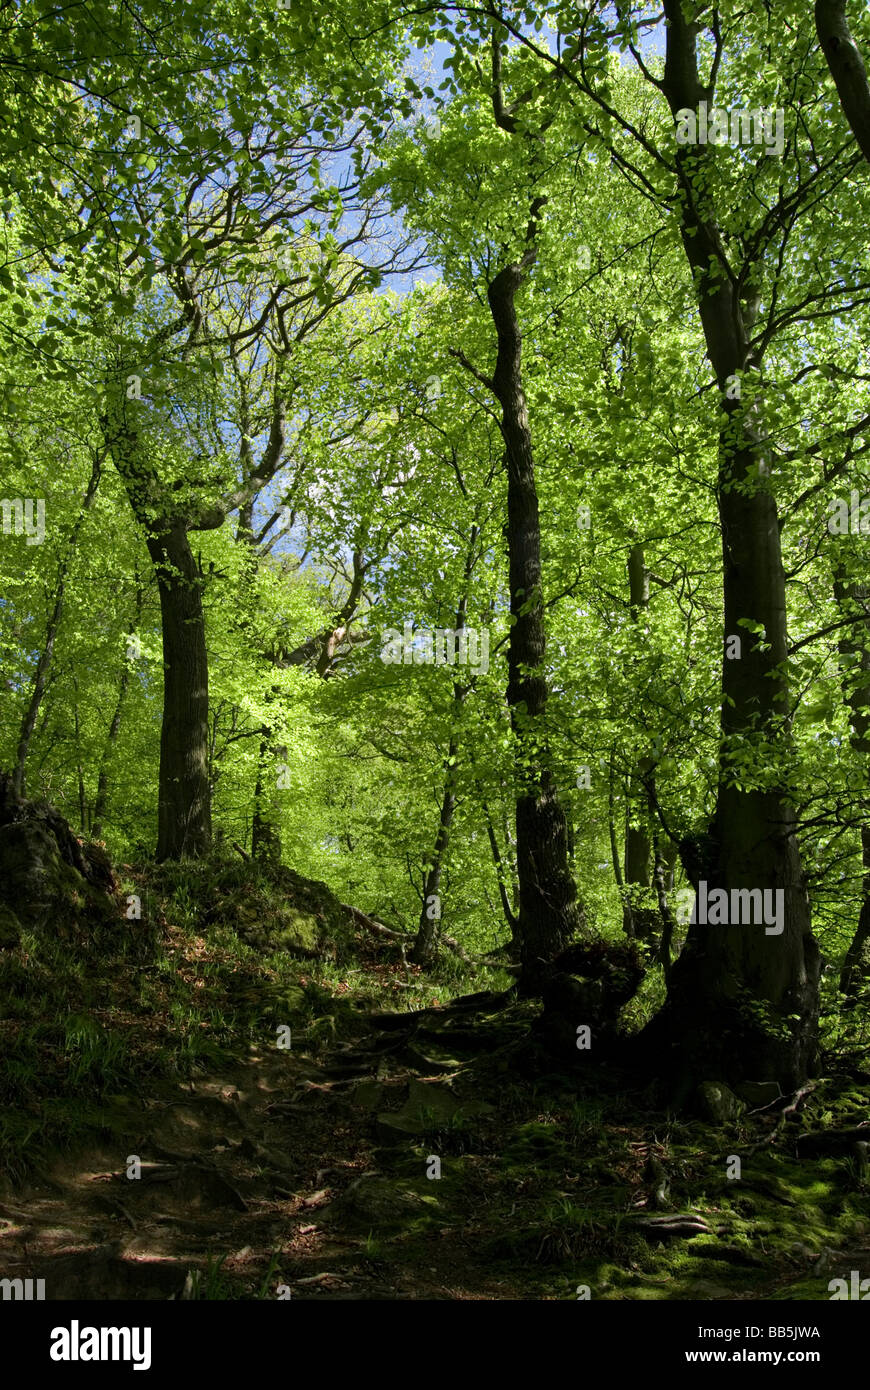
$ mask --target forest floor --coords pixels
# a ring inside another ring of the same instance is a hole
[[[13,952],[4,951],[5,987],[18,980],[17,1005],[3,1021],[2,1095],[7,1104],[0,1135],[6,1172],[0,1192],[0,1276],[45,1278],[47,1298],[566,1299],[640,1299],[687,1300],[828,1299],[832,1277],[870,1276],[870,1185],[865,1167],[845,1153],[797,1159],[795,1135],[866,1122],[869,1073],[851,1063],[814,1084],[799,1111],[774,1131],[778,1110],[742,1113],[719,1125],[669,1113],[621,1072],[583,1058],[557,1063],[543,1053],[532,1028],[539,1006],[490,987],[452,1001],[414,976],[381,942],[347,937],[343,959],[329,965],[259,956],[218,925],[201,932],[194,902],[182,922],[177,897],[164,900],[159,949],[80,967],[60,947],[24,941],[26,985]],[[51,987],[63,999],[65,1051],[52,1044]],[[725,1176],[730,1154],[743,1157],[739,1180]],[[677,1234],[659,1229],[676,1213],[686,1219]],[[383,1013],[385,996],[406,1005]]]

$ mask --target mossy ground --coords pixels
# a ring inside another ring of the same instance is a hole
[[[426,977],[357,929],[328,888],[282,868],[266,870],[244,862],[218,859],[176,865],[122,866],[118,871],[122,902],[137,896],[142,918],[127,921],[108,950],[78,952],[61,933],[24,931],[17,945],[0,953],[0,1174],[19,1178],[52,1151],[85,1141],[104,1130],[109,1098],[163,1076],[190,1079],[264,1044],[279,1024],[290,1024],[314,1054],[338,1034],[349,1038],[363,1031],[366,1008],[389,1007],[400,999],[409,1009],[448,998],[458,989],[451,961],[436,976]]]
[[[867,1081],[856,1039],[830,1031],[826,1070],[795,1117],[767,1144],[772,1120],[762,1111],[719,1129],[660,1108],[653,1088],[637,1089],[628,1075],[581,1054],[564,1066],[551,1061],[533,1039],[537,1003],[480,1004],[458,1015],[446,1007],[453,996],[508,987],[505,972],[478,970],[473,977],[451,957],[430,977],[407,965],[393,944],[357,928],[324,885],[219,861],[196,866],[122,870],[124,892],[141,898],[143,919],[130,922],[115,952],[89,957],[44,934],[1,952],[0,1165],[5,1176],[0,1255],[22,1242],[52,1267],[47,1232],[65,1223],[78,1253],[119,1232],[132,1242],[106,1287],[146,1249],[186,1280],[186,1297],[271,1299],[282,1281],[298,1297],[575,1299],[585,1286],[595,1299],[829,1299],[828,1280],[855,1267],[870,1276],[870,1187],[853,1157],[796,1158],[794,1139],[799,1131],[854,1125],[867,1119]],[[194,1184],[220,1181],[246,1198],[235,1209],[194,1215],[132,1206],[122,1167],[134,1143],[146,1158],[168,1154]],[[637,1228],[636,1217],[656,1211],[652,1168],[668,1182],[665,1210],[694,1213],[708,1224],[704,1235],[653,1242]],[[369,1016],[388,1008],[400,1012],[437,1010],[399,1030],[374,1027]],[[97,1178],[110,1193],[109,1216],[95,1214]],[[279,1027],[293,1033],[288,1054],[276,1048]],[[741,1158],[740,1178],[726,1176],[734,1155]],[[22,1192],[36,1217],[22,1221]],[[214,1098],[233,1092],[236,1110]]]

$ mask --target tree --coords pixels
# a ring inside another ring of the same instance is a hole
[[[837,90],[844,113],[865,158],[870,162],[870,93],[864,61],[852,35],[848,22],[846,0],[815,0],[814,13],[818,38]]]

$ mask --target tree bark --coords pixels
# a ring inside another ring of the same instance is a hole
[[[67,574],[74,554],[80,531],[86,516],[93,506],[100,482],[103,454],[97,454],[93,459],[91,473],[84,497],[59,567],[53,608],[47,626],[44,644],[38,660],[30,696],[21,724],[15,764],[12,777],[13,794],[20,799],[25,795],[26,767],[35,728],[47,685],[65,601]]]
[[[844,669],[845,700],[850,712],[851,731],[850,740],[853,750],[865,760],[865,773],[870,770],[870,587],[849,581],[835,563],[834,590],[836,602],[844,617],[854,614],[863,617],[863,621],[847,629],[838,644],[841,655],[847,659]],[[857,927],[842,964],[839,985],[846,1007],[853,1007],[859,992],[870,984],[870,826],[861,825],[862,871],[862,899]],[[849,677],[855,672],[860,673],[857,685]]]
[[[570,941],[580,924],[575,885],[568,864],[566,822],[551,773],[544,723],[548,691],[544,672],[546,645],[541,574],[539,506],[534,474],[532,442],[522,378],[522,339],[514,300],[533,256],[528,252],[524,262],[511,264],[500,271],[488,288],[488,299],[499,342],[492,386],[501,408],[501,431],[506,445],[509,577],[512,623],[509,642],[507,699],[518,752],[517,765],[520,787],[516,804],[517,868],[519,884],[519,930],[522,941],[522,962],[527,983],[533,988],[541,963],[551,961]]]
[[[129,687],[130,673],[129,659],[125,659],[120,678],[118,694],[101,761],[92,818],[92,837],[99,840],[102,836],[103,822],[109,805],[110,785],[110,766],[120,731],[124,707]],[[143,589],[137,586],[135,610],[131,631],[138,625],[143,601]]]
[[[653,766],[652,759],[646,755],[639,757],[630,773],[627,804],[624,861],[623,928],[629,938],[649,941],[662,930],[662,920],[653,899],[651,868],[652,845],[649,824],[649,800],[645,780]],[[645,550],[642,542],[635,542],[630,549],[627,564],[629,587],[629,611],[633,623],[638,625],[644,617],[649,606],[650,588],[649,572],[645,563]]]
[[[678,146],[676,164],[681,194],[681,235],[694,278],[707,350],[722,392],[718,492],[723,551],[724,633],[742,639],[740,659],[730,659],[723,651],[721,734],[717,802],[713,824],[694,867],[693,885],[703,877],[711,890],[757,889],[782,893],[782,932],[769,936],[763,925],[741,922],[715,926],[692,922],[683,951],[671,971],[667,1004],[646,1031],[645,1047],[655,1039],[667,1048],[661,1063],[687,1076],[778,1080],[784,1089],[799,1086],[814,1065],[817,1049],[819,952],[811,933],[810,913],[795,836],[793,811],[784,787],[789,745],[785,588],[777,512],[759,420],[728,395],[727,382],[746,367],[751,350],[737,292],[704,186],[709,147]],[[686,20],[681,0],[664,0],[668,25],[664,89],[673,114],[713,95],[699,80],[696,51],[697,29]],[[752,786],[740,772],[740,758],[748,749],[753,753]],[[744,619],[760,625],[762,638],[739,625]]]
[[[449,743],[444,786],[438,829],[432,856],[424,878],[423,897],[417,933],[411,955],[412,962],[423,967],[430,965],[435,953],[436,940],[440,918],[440,903],[439,890],[443,864],[449,841],[450,831],[456,803],[454,788],[455,784],[455,760],[459,749],[456,737],[452,736]],[[429,902],[433,897],[437,899],[436,905]],[[434,907],[437,905],[438,915],[434,916]]]
[[[331,622],[315,636],[306,640],[291,651],[281,650],[270,654],[271,661],[278,668],[310,664],[321,678],[328,679],[340,658],[339,648],[346,642],[352,643],[356,637],[349,630],[362,598],[366,567],[363,551],[355,549],[352,556],[353,572],[350,578],[347,596]],[[260,746],[254,797],[251,850],[252,858],[280,864],[282,850],[280,826],[273,795],[266,795],[276,760],[287,756],[286,746],[274,746],[274,730],[266,726]],[[248,547],[248,560],[252,576],[256,575],[260,558],[248,508],[242,513],[236,539]],[[267,693],[267,701],[277,699],[281,689],[274,685]]]
[[[845,0],[815,0],[815,21],[818,38],[838,93],[845,116],[866,160],[870,163],[870,94],[865,65],[852,37],[847,18]]]
[[[159,775],[157,860],[202,857],[211,844],[211,807],[208,742],[208,663],[202,595],[202,580],[194,559],[185,522],[178,519],[167,531],[147,536],[147,547],[154,567],[160,598],[163,639],[164,692]]]
[[[451,716],[451,730],[445,767],[445,779],[438,828],[433,853],[424,877],[423,898],[417,933],[411,957],[413,963],[427,967],[433,959],[440,930],[437,924],[440,920],[440,900],[439,891],[442,868],[449,842],[450,830],[456,803],[455,792],[459,743],[456,731],[463,703],[474,683],[473,677],[468,684],[453,681]],[[462,591],[455,613],[455,631],[460,632],[466,628],[468,596],[475,563],[479,526],[472,523],[464,565]],[[438,917],[432,915],[434,905],[429,900],[437,897]]]
[[[274,813],[274,796],[276,759],[281,756],[280,749],[273,745],[273,730],[267,728],[259,746],[256,782],[255,784],[251,839],[251,857],[255,860],[276,865],[280,863],[282,850],[280,828]],[[271,788],[270,795],[266,794],[267,785]]]
[[[505,880],[505,868],[492,819],[487,803],[483,799],[482,808],[486,821],[488,838],[497,880],[500,900],[504,917],[510,932],[510,939],[505,948],[510,959],[518,961],[521,954],[518,920],[514,910],[519,894],[513,881],[513,903],[509,897]]]
[[[843,961],[839,981],[839,988],[844,997],[844,1008],[850,1009],[856,1006],[858,999],[870,986],[870,829],[866,826],[861,826],[862,865],[862,899],[858,924]]]

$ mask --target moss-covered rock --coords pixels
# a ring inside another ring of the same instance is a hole
[[[303,959],[340,958],[348,953],[353,941],[354,928],[350,914],[324,883],[307,879],[284,866],[215,861],[204,861],[198,882],[188,874],[187,883],[193,888],[202,924],[229,926],[248,945],[261,952],[280,950]]]
[[[493,1112],[493,1106],[485,1102],[474,1100],[462,1100],[447,1084],[412,1080],[409,1085],[408,1099],[399,1111],[380,1114],[378,1118],[378,1130],[381,1137],[389,1140],[393,1136],[420,1136],[453,1126],[468,1119],[488,1115]]]
[[[0,907],[3,911],[2,944],[13,947],[22,928],[53,935],[78,944],[100,942],[123,933],[123,915],[115,894],[115,884],[110,865],[97,846],[87,846],[76,837],[63,817],[45,801],[32,801],[15,796],[8,775],[0,774]]]
[[[437,1213],[438,1203],[435,1194],[422,1192],[409,1182],[374,1174],[365,1174],[358,1179],[323,1212],[324,1220],[340,1222],[347,1229],[362,1233],[390,1233]]]
[[[698,1111],[707,1121],[716,1125],[723,1125],[737,1118],[746,1106],[723,1082],[705,1081],[697,1089],[695,1098]]]

